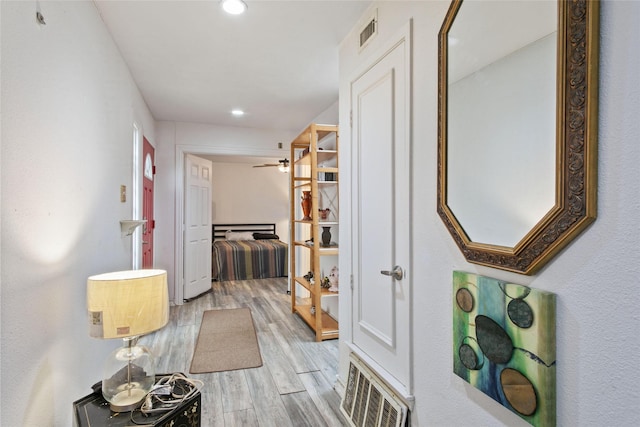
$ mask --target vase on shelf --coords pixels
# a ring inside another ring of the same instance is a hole
[[[321,221],[322,220],[327,220],[328,216],[330,212],[330,209],[328,208],[324,209],[319,209],[319,213]]]
[[[311,206],[312,202],[311,195],[311,191],[303,191],[302,199],[301,203],[304,217],[301,219],[305,221],[310,221],[311,219],[310,215],[311,211]]]
[[[322,227],[323,231],[321,236],[322,240],[322,246],[325,247],[329,247],[331,242],[331,235],[330,228],[332,227],[325,226],[327,227]]]

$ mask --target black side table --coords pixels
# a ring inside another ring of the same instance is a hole
[[[110,410],[109,405],[103,397],[101,391],[97,391],[78,400],[73,403],[74,413],[74,427],[124,427],[140,425],[159,427],[201,427],[201,393],[198,392],[170,411],[146,416],[139,411],[116,413]]]

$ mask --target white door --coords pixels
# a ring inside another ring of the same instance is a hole
[[[411,291],[410,244],[410,30],[408,26],[400,37],[360,75],[351,84],[352,144],[352,190],[353,194],[352,221],[353,286],[352,303],[352,327],[353,345],[384,370],[379,372],[406,395],[411,395]]]
[[[211,242],[212,238],[211,217],[211,176],[212,162],[192,155],[187,154],[185,169],[185,217],[184,258],[184,290],[183,297],[187,300],[211,289]]]

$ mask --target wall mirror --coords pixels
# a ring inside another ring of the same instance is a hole
[[[439,34],[438,212],[467,261],[526,274],[533,274],[596,218],[597,141],[597,102],[599,3],[593,0],[523,1],[453,0]]]

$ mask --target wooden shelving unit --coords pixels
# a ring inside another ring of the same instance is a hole
[[[298,314],[315,332],[317,341],[338,338],[338,321],[323,309],[323,298],[337,298],[338,293],[329,291],[322,287],[322,257],[337,257],[339,253],[338,245],[333,241],[338,235],[332,233],[332,243],[327,247],[322,247],[322,227],[329,227],[337,232],[338,168],[338,125],[329,125],[311,124],[295,139],[291,142],[290,192],[291,196],[290,216],[291,220],[291,239],[290,264],[292,273],[291,292],[291,311]],[[319,207],[320,193],[327,194],[333,194],[333,199],[328,202],[332,207],[330,220],[321,220],[319,210],[327,207]],[[310,219],[304,220],[300,207],[303,191],[310,191],[311,195]],[[309,272],[313,272],[314,283],[303,276]],[[297,291],[306,290],[310,296],[299,296]],[[332,147],[326,148],[321,145],[327,140]],[[325,178],[330,174],[330,179]]]

